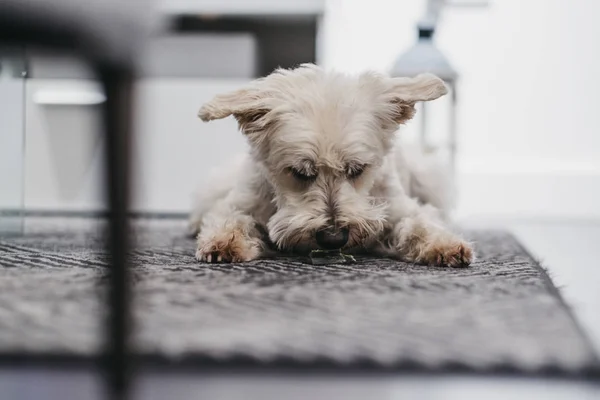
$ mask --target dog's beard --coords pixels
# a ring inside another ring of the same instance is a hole
[[[367,244],[377,240],[384,227],[386,204],[376,204],[371,199],[367,199],[367,207],[351,210],[350,212],[340,213],[336,218],[335,226],[331,226],[331,221],[328,215],[324,213],[313,213],[290,208],[283,208],[279,210],[272,216],[267,225],[270,239],[280,251],[304,254],[320,248],[315,239],[316,232],[321,229],[346,227],[349,231],[348,242],[343,246],[343,250],[350,250],[364,248]]]

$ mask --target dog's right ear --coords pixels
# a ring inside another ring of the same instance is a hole
[[[266,114],[270,111],[270,106],[268,103],[269,97],[267,92],[257,87],[256,81],[254,87],[244,88],[228,93],[215,96],[212,100],[204,104],[199,111],[198,115],[203,121],[207,122],[212,120],[225,118],[232,115],[237,119],[243,133],[248,134],[255,132],[264,128],[267,122],[265,118]]]
[[[262,98],[258,90],[245,88],[228,93],[217,95],[211,100],[203,105],[199,111],[198,116],[205,122],[217,119],[225,118],[231,115],[237,115],[247,113],[254,109],[260,109]]]

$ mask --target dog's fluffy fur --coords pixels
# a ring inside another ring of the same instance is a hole
[[[318,230],[347,228],[349,239],[343,250],[390,255],[404,260],[435,265],[456,266],[467,265],[474,259],[471,245],[447,228],[443,221],[450,202],[448,182],[442,171],[416,152],[396,144],[397,127],[414,116],[416,102],[433,100],[448,92],[443,82],[432,74],[424,74],[411,78],[392,78],[374,73],[351,76],[325,70],[313,65],[303,65],[291,70],[281,69],[234,92],[217,96],[200,109],[199,116],[205,122],[234,115],[250,145],[250,153],[203,190],[191,217],[190,226],[197,234],[197,259],[210,262],[238,262],[256,259],[272,248],[297,253],[306,253],[319,247],[314,236]]]

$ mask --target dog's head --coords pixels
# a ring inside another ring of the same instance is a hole
[[[448,91],[439,78],[427,73],[413,78],[393,78],[373,73],[366,73],[356,77],[326,71],[313,65],[304,65],[292,70],[279,70],[234,92],[217,96],[201,108],[199,115],[204,122],[233,115],[238,121],[241,130],[249,140],[254,158],[264,171],[274,190],[277,210],[268,223],[269,237],[282,250],[306,251],[317,248],[334,248],[359,246],[374,238],[383,228],[386,204],[379,202],[372,192],[378,180],[384,179],[382,168],[386,154],[390,151],[397,127],[414,116],[416,102],[436,99]]]

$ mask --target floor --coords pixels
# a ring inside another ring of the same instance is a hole
[[[600,398],[600,383],[574,382],[508,378],[487,378],[455,376],[432,379],[428,377],[355,377],[351,379],[310,377],[262,378],[219,376],[201,379],[192,376],[164,377],[161,383],[147,375],[140,383],[139,399],[147,400],[160,398],[161,389],[180,394],[179,398],[216,399],[259,399],[264,400],[318,398],[372,399],[391,400],[409,398],[426,400],[449,399],[503,399],[588,400]],[[600,268],[596,252],[600,244],[600,222],[570,221],[547,221],[499,220],[487,219],[476,221],[463,221],[463,225],[475,228],[504,228],[513,232],[530,252],[547,269],[581,325],[600,354]]]
[[[252,400],[303,400],[307,399],[386,400],[416,399],[421,400],[477,400],[481,399],[492,400],[518,399],[537,400],[597,400],[600,390],[598,386],[588,382],[554,382],[546,380],[491,378],[441,377],[436,378],[424,377],[365,376],[361,377],[285,376],[269,377],[263,376],[217,375],[205,376],[178,374],[143,374],[139,380],[132,400],[162,400],[166,399],[225,400],[233,399]],[[0,371],[0,385],[3,399],[36,400],[99,400],[103,398],[103,388],[98,376],[86,371],[53,371],[47,370],[4,372]]]
[[[356,376],[348,377],[316,376],[261,376],[220,374],[199,376],[194,374],[168,374],[145,371],[138,380],[134,398],[138,400],[149,400],[169,398],[186,399],[256,399],[267,400],[317,398],[374,399],[389,400],[405,398],[428,399],[516,399],[579,399],[583,400],[600,398],[600,383],[510,378],[451,376],[433,378],[417,376]],[[568,221],[544,221],[478,220],[462,222],[464,226],[476,228],[506,228],[512,231],[532,254],[548,269],[552,278],[596,348],[600,349],[600,270],[597,262],[596,249],[600,244],[600,222]],[[0,386],[3,398],[34,399],[101,399],[103,394],[101,383],[93,371],[69,371],[0,369]]]
[[[467,221],[463,224],[467,226],[488,228],[493,227],[506,228],[516,235],[533,256],[548,270],[553,281],[571,308],[577,319],[595,346],[598,354],[600,354],[600,263],[596,252],[600,249],[600,221],[505,221],[491,220],[474,223]]]

